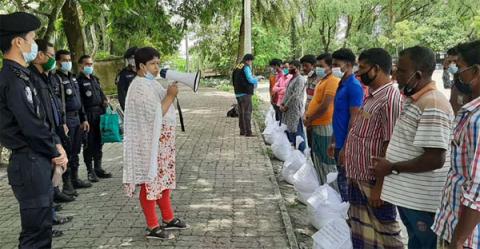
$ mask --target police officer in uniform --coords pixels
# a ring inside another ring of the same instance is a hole
[[[71,73],[72,65],[70,52],[63,50],[58,50],[55,56],[57,65],[56,75],[59,81],[59,86],[56,88],[59,89],[60,96],[58,96],[62,101],[65,111],[66,121],[68,129],[68,135],[71,147],[68,149],[69,155],[69,166],[63,177],[65,183],[64,188],[64,193],[76,195],[76,192],[71,188],[87,188],[93,185],[89,182],[81,180],[78,175],[79,165],[79,155],[81,148],[83,132],[88,132],[89,128],[89,123],[83,108],[78,83],[73,73]],[[68,185],[70,181],[72,185]]]
[[[68,160],[65,153],[56,136],[46,120],[46,113],[37,89],[32,82],[31,74],[26,65],[35,59],[37,54],[37,46],[34,41],[36,29],[40,28],[40,21],[33,15],[22,12],[17,12],[9,15],[0,15],[0,48],[4,56],[3,66],[0,72],[0,143],[12,151],[8,168],[8,181],[19,204],[22,230],[19,239],[19,248],[35,249],[40,248],[51,248],[52,234],[52,211],[53,191],[51,179],[52,168],[57,166],[66,167]]]
[[[100,123],[100,116],[105,113],[106,108],[108,104],[108,101],[101,88],[99,80],[93,73],[93,59],[88,55],[84,55],[80,57],[79,62],[80,72],[78,78],[82,99],[90,125],[90,130],[88,133],[87,139],[83,151],[84,161],[87,167],[88,173],[88,179],[93,182],[98,182],[98,178],[110,178],[112,177],[111,173],[106,172],[102,167],[102,156],[103,154],[102,149],[103,145],[101,140]],[[93,162],[93,169],[92,166],[92,160]]]
[[[135,78],[136,74],[135,61],[134,57],[136,50],[137,52],[137,47],[131,47],[125,52],[124,57],[127,63],[127,66],[119,72],[116,78],[117,91],[118,95],[118,100],[123,111],[125,107],[125,101],[129,86],[133,79]]]

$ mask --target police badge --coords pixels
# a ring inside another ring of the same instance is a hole
[[[91,97],[92,96],[92,92],[90,91],[86,91],[86,93],[85,93],[87,97]]]
[[[28,102],[33,105],[33,97],[32,92],[29,86],[26,86],[25,89],[25,94]]]
[[[67,95],[71,95],[73,93],[72,89],[66,89],[66,93]]]

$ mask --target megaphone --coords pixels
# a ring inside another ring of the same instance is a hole
[[[201,74],[200,70],[195,73],[188,73],[178,72],[173,70],[167,69],[161,69],[160,74],[161,78],[163,78],[167,80],[170,80],[177,81],[186,85],[191,88],[194,92],[198,91]]]

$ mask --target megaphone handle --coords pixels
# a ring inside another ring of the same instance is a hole
[[[179,98],[176,98],[177,102],[177,107],[179,114],[179,119],[181,124],[181,128],[182,132],[185,132],[185,128],[184,123],[183,116],[180,105],[178,99]]]

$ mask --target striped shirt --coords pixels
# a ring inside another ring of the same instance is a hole
[[[406,99],[403,109],[394,128],[393,134],[388,146],[386,157],[387,160],[393,163],[411,160],[420,156],[424,153],[424,148],[437,148],[447,150],[447,158],[443,167],[433,171],[418,173],[401,173],[398,175],[390,175],[385,177],[381,199],[398,206],[420,211],[430,212],[434,213],[439,206],[441,194],[445,181],[449,165],[449,149],[453,116],[453,112],[448,100],[441,92],[436,89],[434,81],[410,97]]]
[[[463,106],[457,115],[455,120],[456,126],[453,133],[451,167],[447,177],[440,208],[436,215],[435,222],[431,229],[438,235],[450,242],[456,226],[459,220],[459,214],[462,208],[469,208],[480,212],[480,149],[479,144],[480,134],[480,97]],[[464,245],[469,248],[480,248],[480,225],[477,225],[466,241]]]
[[[345,149],[345,162],[347,177],[353,179],[364,181],[375,179],[373,170],[370,169],[373,164],[371,157],[383,157],[385,153],[383,146],[384,143],[389,141],[393,131],[395,123],[400,114],[402,103],[402,98],[400,92],[392,83],[388,83],[375,91],[367,95],[364,101],[363,106],[353,123],[347,138]]]

